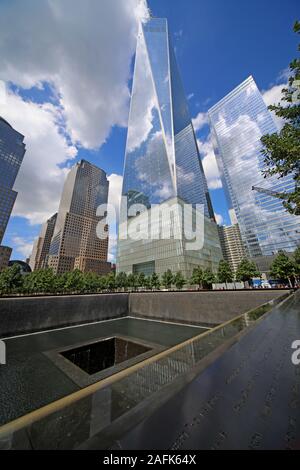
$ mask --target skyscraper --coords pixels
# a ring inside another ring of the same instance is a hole
[[[30,257],[30,261],[29,263],[32,271],[45,268],[47,259],[49,252],[51,242],[54,231],[55,226],[57,217],[57,213],[56,213],[46,221],[42,226],[40,234],[35,241],[33,247],[32,253]]]
[[[246,257],[246,253],[244,245],[242,241],[240,230],[238,224],[227,226],[218,226],[220,241],[224,259],[228,262],[232,270],[236,271],[242,259]]]
[[[96,231],[99,221],[102,219],[96,215],[96,211],[99,205],[107,203],[109,183],[107,179],[106,174],[103,170],[84,160],[80,160],[70,171],[65,182],[55,225],[53,236],[51,241],[47,263],[48,267],[52,268],[55,273],[62,273],[78,269],[84,272],[95,272],[99,274],[110,272],[110,263],[107,263],[108,238],[104,239],[98,238]]]
[[[253,190],[252,186],[277,192],[291,191],[294,187],[294,182],[291,176],[279,179],[275,176],[266,178],[261,174],[264,167],[264,158],[261,153],[262,145],[260,140],[263,135],[277,132],[277,127],[255,83],[251,76],[242,83],[208,111],[211,124],[216,157],[229,207],[234,210],[239,224],[243,241],[249,257],[268,256],[272,255],[280,250],[293,251],[300,242],[300,218],[289,214],[284,209],[280,200],[267,193]]]
[[[22,162],[25,152],[24,136],[18,132],[5,120],[0,115],[0,245],[1,243],[18,193],[12,189]],[[0,264],[0,268],[6,265],[7,262],[10,255],[8,247],[0,247],[0,258],[2,261]]]
[[[22,162],[25,152],[24,136],[18,132],[6,121],[0,116],[0,243],[2,242],[3,236],[9,219],[18,193],[12,189]]]
[[[205,242],[202,250],[187,252],[184,240],[123,240],[119,238],[117,267],[118,271],[150,273],[154,271],[161,273],[167,269],[180,270],[189,275],[192,268],[198,265],[215,269],[221,255],[216,225],[207,185],[187,104],[173,49],[170,44],[170,38],[166,19],[152,18],[141,25],[137,41],[136,56],[126,149],[122,195],[128,198],[127,211],[133,204],[141,203],[151,212],[150,206],[154,204],[172,203],[176,200],[179,204],[187,203],[194,207],[198,204],[203,205],[205,224]]]

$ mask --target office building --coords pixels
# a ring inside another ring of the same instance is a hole
[[[42,226],[40,234],[35,241],[33,247],[32,253],[30,257],[30,261],[29,264],[32,270],[33,271],[45,268],[47,263],[46,262],[49,254],[50,246],[54,231],[56,221],[57,217],[57,213],[56,213],[46,221]]]
[[[117,271],[150,273],[155,272],[159,274],[170,268],[174,272],[181,270],[186,276],[190,275],[194,267],[199,266],[216,270],[219,261],[222,257],[214,215],[187,103],[174,52],[172,47],[166,19],[152,18],[141,25],[137,45],[126,149],[122,195],[127,198],[127,205],[121,209],[130,226],[139,222],[130,213],[130,208],[137,203],[144,206],[144,212],[137,215],[146,226],[153,214],[152,206],[179,204],[179,210],[185,204],[190,204],[195,217],[196,205],[201,205],[204,213],[204,246],[198,250],[188,250],[185,238],[179,239],[182,229],[175,220],[171,230],[179,238],[162,239],[124,240],[119,236],[118,246]]]
[[[245,249],[242,240],[240,230],[238,224],[227,226],[218,226],[220,241],[224,260],[228,262],[231,268],[235,273],[240,263],[243,259],[247,257]]]
[[[84,160],[80,160],[70,171],[65,182],[52,238],[47,259],[47,266],[53,269],[55,273],[63,273],[78,269],[84,272],[94,272],[100,274],[104,274],[110,271],[110,263],[107,262],[108,238],[98,238],[96,230],[98,224],[102,218],[96,215],[98,206],[107,203],[109,183],[106,174],[103,170]]]
[[[17,196],[17,192],[13,190],[13,187],[25,153],[24,136],[18,132],[5,120],[0,115],[0,244],[1,244],[13,207]],[[7,265],[7,257],[10,256],[8,247],[1,247],[0,266],[0,270]]]
[[[251,258],[275,255],[280,249],[291,253],[300,244],[300,218],[290,214],[285,210],[280,199],[275,197],[273,193],[284,192],[289,192],[294,189],[295,182],[291,176],[279,179],[275,176],[266,178],[261,174],[264,168],[264,157],[261,152],[262,148],[261,137],[266,134],[272,134],[278,130],[273,119],[253,78],[251,76],[242,83],[208,111],[211,125],[216,157],[229,207],[234,210],[248,256]]]

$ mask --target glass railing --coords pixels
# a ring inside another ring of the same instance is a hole
[[[145,411],[151,400],[152,406],[156,399],[157,407],[161,404],[161,392],[168,389],[168,385],[173,384],[178,379],[194,371],[197,376],[197,367],[204,358],[231,339],[251,326],[276,304],[283,301],[289,294],[268,303],[254,310],[239,316],[232,320],[151,357],[126,369],[76,392],[5,425],[0,428],[0,449],[22,449],[26,448],[43,449],[75,449],[94,436],[103,433],[110,436],[113,442],[113,432],[107,432],[115,422],[128,414],[130,425],[134,424],[134,411],[140,404],[142,408],[144,401]],[[144,413],[139,408],[139,420]],[[109,445],[104,438],[103,447]],[[160,391],[160,399],[156,398]]]

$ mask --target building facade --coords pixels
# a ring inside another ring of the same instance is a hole
[[[1,245],[0,248],[0,271],[5,268],[9,266],[8,265],[12,251],[12,247],[11,249],[10,247]]]
[[[84,272],[95,272],[99,274],[104,274],[110,271],[110,265],[107,261],[108,245],[108,238],[99,238],[97,234],[97,225],[103,219],[96,214],[98,206],[102,204],[107,204],[109,183],[103,170],[83,159],[70,170],[65,182],[51,242],[47,259],[47,266],[53,269],[55,273],[63,273],[78,269]]]
[[[132,272],[161,273],[168,269],[175,271],[182,270],[185,275],[190,275],[194,267],[200,265],[216,270],[221,254],[216,224],[206,181],[189,112],[187,103],[173,49],[170,44],[167,19],[152,18],[141,25],[137,43],[134,75],[127,138],[122,196],[127,198],[127,204],[121,207],[122,220],[127,219],[132,226],[136,222],[130,212],[131,207],[135,204],[141,205],[141,211],[147,212],[147,218],[151,219],[152,205],[173,204],[176,200],[179,205],[190,204],[195,211],[197,205],[202,207],[204,215],[204,226],[205,237],[203,250],[187,250],[185,241],[172,239],[166,240],[123,240],[119,235],[117,262],[117,271]],[[180,227],[173,227],[175,232],[180,232]],[[145,219],[146,215],[138,214],[141,219]]]
[[[264,135],[278,132],[277,127],[252,77],[249,77],[208,111],[214,143],[215,153],[229,207],[234,209],[240,228],[243,241],[249,257],[254,258],[258,256],[272,256],[280,250],[284,250],[288,252],[294,251],[300,242],[300,217],[293,216],[284,210],[281,200],[271,195],[268,191],[281,192],[288,192],[294,189],[294,181],[291,177],[279,178],[275,177],[264,178],[262,171],[264,167],[264,158],[261,152],[262,146],[260,138]],[[261,188],[259,192],[252,187]]]
[[[17,192],[13,190],[13,187],[25,153],[24,136],[18,132],[5,120],[0,115],[0,245],[1,243],[15,202],[17,196]],[[8,254],[7,247],[2,247],[2,255],[1,257],[2,267],[7,266],[6,262]]]
[[[47,263],[47,258],[49,254],[50,246],[53,235],[57,217],[57,213],[56,213],[46,221],[42,226],[40,234],[35,241],[33,247],[32,253],[30,257],[30,261],[29,264],[32,270],[33,271],[45,268]]]
[[[220,241],[224,260],[228,262],[232,270],[233,270],[235,273],[239,265],[242,260],[247,257],[246,250],[245,250],[238,223],[230,226],[218,226]]]

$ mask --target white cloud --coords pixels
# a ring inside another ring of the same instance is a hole
[[[262,95],[265,102],[267,106],[273,105],[277,105],[280,101],[282,106],[286,104],[284,103],[286,102],[281,102],[282,96],[283,97],[282,93],[282,89],[286,87],[286,84],[283,83],[279,85],[275,85],[269,89],[265,91],[262,91]],[[279,131],[282,128],[285,122],[282,118],[278,117],[273,111],[272,115],[276,125]]]
[[[190,93],[189,95],[188,93],[187,99],[190,100],[194,97],[194,93]]]
[[[207,113],[201,112],[198,113],[198,114],[192,121],[194,128],[195,132],[199,131],[202,128],[206,125],[208,124],[208,118]]]
[[[146,0],[89,0],[84,2],[68,0],[38,2],[31,0],[24,2],[16,0],[0,4],[0,53],[1,59],[0,82],[2,92],[0,114],[24,135],[27,150],[15,186],[19,193],[13,214],[27,218],[31,224],[41,223],[57,210],[63,184],[68,170],[65,166],[77,153],[76,147],[69,143],[62,130],[62,125],[73,141],[87,148],[99,147],[108,138],[112,125],[127,125],[129,97],[128,82],[131,60],[135,47],[139,20],[147,16]],[[5,82],[13,83],[19,87],[28,88],[34,87],[43,88],[45,82],[49,83],[60,105],[48,103],[39,104],[24,100],[19,94],[11,92],[5,93]]]
[[[271,88],[267,90],[262,92],[263,97],[265,102],[267,106],[279,103],[282,97],[282,89],[287,85],[283,84],[279,84],[281,85],[276,85]]]
[[[204,142],[198,139],[198,146],[200,154],[202,158],[202,163],[209,189],[213,190],[221,188],[222,184],[218,167],[214,152],[212,143],[209,137],[208,140]]]
[[[67,128],[74,142],[78,142],[85,147],[96,148],[104,143],[114,125],[126,126],[127,122],[129,94],[128,85],[131,58],[135,48],[138,21],[147,16],[146,0],[91,0],[85,1],[59,0],[38,1],[34,0],[1,2],[0,11],[0,46],[1,66],[0,79],[12,82],[24,88],[30,88],[36,86],[42,87],[44,82],[50,83],[58,96]]]
[[[66,139],[60,132],[57,123],[60,117],[59,110],[50,104],[41,105],[25,100],[10,91],[6,97],[6,101],[1,107],[1,113],[11,125],[25,136],[26,152],[14,188],[19,192],[14,209],[13,214],[27,218],[31,224],[38,224],[43,222],[57,210],[65,177],[68,170],[59,166],[65,164],[67,160],[76,156],[77,150],[72,145],[68,145]]]
[[[14,246],[14,250],[21,254],[24,258],[25,259],[31,255],[33,244],[33,240],[16,236],[12,238],[12,239]]]

